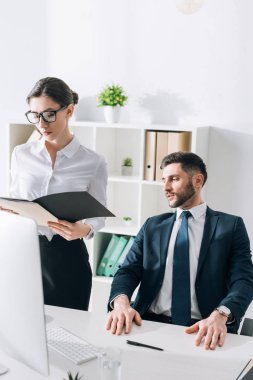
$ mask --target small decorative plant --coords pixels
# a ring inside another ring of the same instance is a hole
[[[124,106],[128,98],[127,97],[124,92],[123,88],[119,85],[116,85],[112,84],[114,85],[109,85],[104,88],[98,95],[98,107],[109,106],[115,107],[116,106]]]
[[[132,218],[128,216],[124,216],[126,217],[123,217],[123,219],[125,222],[129,222],[132,221]]]
[[[124,215],[123,220],[126,225],[131,225],[132,222],[132,218],[129,216],[125,216]]]
[[[127,157],[125,158],[124,158],[122,162],[122,166],[132,167],[133,165],[133,163],[132,158],[128,157]]]
[[[122,160],[121,173],[124,176],[131,176],[133,171],[133,162],[131,158],[129,157],[127,157]]]
[[[83,376],[80,376],[78,371],[75,376],[73,375],[72,374],[69,370],[68,372],[68,378],[63,380],[79,380],[83,379]]]

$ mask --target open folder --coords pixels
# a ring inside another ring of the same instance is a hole
[[[48,221],[66,220],[70,222],[74,222],[89,218],[100,217],[111,217],[115,216],[105,207],[86,191],[82,191],[80,192],[67,192],[51,194],[35,199],[31,201],[19,199],[0,197],[0,206],[4,208],[12,210],[20,215],[32,218],[36,221],[38,225],[47,226]]]

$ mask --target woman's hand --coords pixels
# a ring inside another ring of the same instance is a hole
[[[90,233],[91,227],[89,224],[87,224],[80,222],[73,223],[63,220],[58,220],[58,222],[53,222],[49,221],[48,223],[48,227],[50,228],[55,232],[64,238],[69,241],[72,240],[85,237]]]
[[[0,211],[3,211],[8,212],[14,214],[18,214],[16,215],[20,214],[18,213],[13,210],[5,208],[1,206],[0,207]]]

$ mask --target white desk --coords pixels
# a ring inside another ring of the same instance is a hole
[[[130,335],[115,336],[105,331],[104,326],[105,316],[92,313],[54,307],[46,307],[46,317],[47,323],[60,325],[98,346],[116,345],[123,350],[122,365],[122,380],[161,380],[165,379],[188,380],[235,380],[248,359],[253,358],[253,338],[228,334],[225,346],[214,351],[206,351],[201,347],[194,347],[194,336],[185,334],[182,327],[144,321],[142,328],[135,326]],[[55,353],[50,352],[50,377],[45,377],[32,370],[4,354],[0,352],[0,362],[11,368],[8,374],[1,376],[1,380],[36,380],[49,379],[60,380],[67,379],[67,369],[84,375],[84,380],[98,380],[97,361],[94,360],[77,367]],[[130,339],[164,348],[164,352],[126,345],[127,336]]]

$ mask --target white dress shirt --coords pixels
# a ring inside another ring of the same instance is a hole
[[[194,319],[201,319],[201,315],[199,309],[196,297],[195,288],[195,284],[198,262],[203,233],[207,207],[206,202],[189,210],[193,216],[188,218],[189,251],[190,267],[190,277],[191,299],[191,317]],[[184,210],[178,208],[177,211],[176,220],[173,227],[169,243],[168,250],[165,273],[162,286],[158,295],[150,307],[149,311],[158,314],[162,314],[171,316],[172,283],[173,256],[175,243],[178,231],[180,227],[182,219],[180,216]]]
[[[52,168],[52,162],[49,154],[45,146],[45,142],[43,138],[39,140],[16,146],[12,154],[11,171],[12,184],[11,184],[10,195],[15,198],[33,200],[42,196],[49,194],[71,191],[87,191],[102,204],[106,206],[107,169],[104,157],[89,149],[81,145],[77,138],[74,135],[72,141],[61,150],[57,152],[54,168]],[[105,218],[91,218],[86,220],[95,232],[104,226]],[[50,241],[55,232],[46,227],[39,226],[39,233],[47,236]]]

